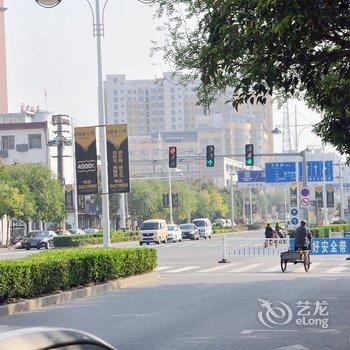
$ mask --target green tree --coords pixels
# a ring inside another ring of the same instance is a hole
[[[30,211],[30,215],[24,217],[24,219],[36,220],[46,222],[52,221],[58,223],[64,219],[66,215],[63,190],[58,180],[54,176],[48,168],[42,165],[32,164],[15,164],[7,167],[13,183],[25,197],[29,208],[34,207],[34,212]]]
[[[157,13],[159,17],[166,16],[166,22],[162,28],[166,35],[165,44],[160,44],[154,49],[163,52],[165,58],[177,70],[184,70],[190,73],[183,76],[184,81],[198,79],[201,83],[198,93],[202,104],[208,107],[218,94],[225,91],[227,86],[233,86],[234,90],[231,101],[236,108],[243,103],[266,103],[268,96],[276,95],[282,99],[290,97],[304,98],[310,106],[322,113],[322,119],[316,129],[319,136],[326,142],[332,143],[340,153],[350,154],[350,72],[350,2],[346,0],[218,0],[199,1],[195,0],[157,0]]]

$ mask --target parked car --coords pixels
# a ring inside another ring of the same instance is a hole
[[[21,240],[20,244],[20,248],[24,248],[23,249],[27,247],[28,242],[31,237],[32,239],[32,237],[42,231],[38,230],[34,230],[30,232],[29,231],[28,235],[24,236]]]
[[[79,229],[76,231],[75,229],[71,229],[68,231],[72,234],[85,235],[86,233],[84,230],[80,229]]]
[[[213,226],[216,227],[226,227],[227,225],[227,223],[225,219],[216,219],[215,221],[214,219]]]
[[[140,227],[139,236],[139,244],[143,246],[144,243],[149,244],[153,242],[159,244],[163,243],[167,243],[167,238],[168,234],[166,222],[165,220],[156,219],[154,220],[148,220],[143,222]]]
[[[57,236],[57,234],[53,231],[41,231],[37,233],[36,233],[33,237],[29,238],[26,245],[26,249],[29,250],[32,248],[36,248],[39,249],[44,247],[44,248],[48,249],[53,246],[53,238]]]
[[[212,226],[211,221],[207,218],[198,218],[196,219],[195,219],[191,222],[194,224],[198,227],[200,236],[206,239],[208,238],[211,239],[212,233]]]
[[[198,228],[194,224],[190,223],[188,224],[181,224],[180,227],[182,234],[182,238],[184,239],[199,240],[200,237]]]
[[[86,228],[88,229],[84,229],[84,232],[87,234],[95,234],[99,232],[99,230],[95,228]]]
[[[168,241],[173,241],[174,243],[177,242],[182,241],[182,234],[181,230],[178,225],[174,224],[169,224],[168,226],[167,224],[168,236]]]

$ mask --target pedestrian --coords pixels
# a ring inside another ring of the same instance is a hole
[[[265,248],[268,246],[269,242],[271,243],[271,241],[273,238],[273,230],[270,225],[269,223],[268,223],[265,229],[265,237],[266,239],[264,244]]]
[[[278,223],[276,223],[275,228],[276,236],[279,238],[284,238],[284,236],[282,232],[282,228],[280,227]]]

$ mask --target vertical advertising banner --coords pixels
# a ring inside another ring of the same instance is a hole
[[[297,188],[296,184],[294,184],[290,186],[290,207],[297,207]]]
[[[75,141],[76,175],[77,187],[77,191],[78,195],[98,194],[97,166],[96,143],[95,127],[76,127],[74,130]]]
[[[327,207],[329,208],[333,208],[335,207],[334,196],[334,186],[330,185],[329,185],[326,186],[327,200]]]
[[[315,189],[315,199],[318,208],[322,208],[324,207],[323,198],[323,187],[321,186],[316,186]]]
[[[107,125],[106,129],[107,147],[108,171],[109,189],[109,193],[130,193],[129,165],[128,136],[128,131],[127,124],[120,124],[118,125]]]

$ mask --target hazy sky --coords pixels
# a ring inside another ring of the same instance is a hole
[[[45,9],[36,4],[35,0],[5,0],[6,12],[6,31],[9,101],[10,112],[18,112],[22,102],[27,105],[45,107],[44,88],[47,92],[47,103],[48,109],[55,112],[68,114],[75,118],[77,124],[86,125],[97,123],[97,98],[96,43],[92,35],[92,23],[90,9],[85,0],[63,0],[60,5],[52,9]],[[160,77],[162,69],[166,70],[159,57],[150,57],[151,40],[157,40],[161,36],[156,30],[157,23],[153,17],[153,9],[135,0],[109,0],[106,11],[105,24],[105,37],[103,41],[103,56],[104,74],[126,74],[128,79]],[[303,103],[297,102],[298,110],[305,118],[300,118],[300,124],[319,121],[317,114],[306,109]],[[301,135],[300,146],[321,143],[306,129]],[[282,112],[274,108],[275,124],[281,124]],[[281,146],[277,136],[276,141],[277,149]],[[294,102],[290,102],[290,109],[294,110]]]

